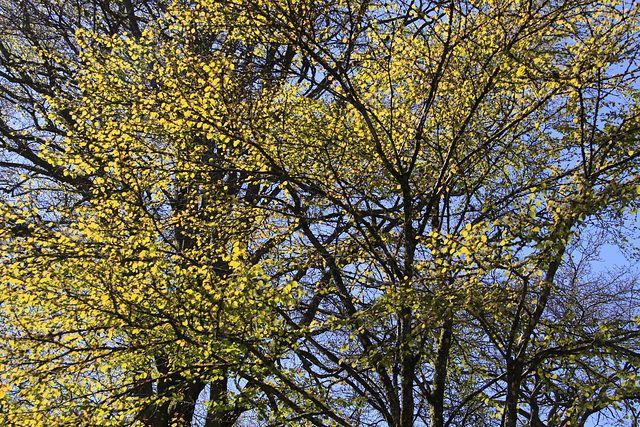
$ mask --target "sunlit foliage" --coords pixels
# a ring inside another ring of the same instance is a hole
[[[633,2],[564,0],[411,2],[344,1],[319,2],[204,0],[169,4],[126,2],[110,11],[101,6],[31,3],[16,23],[4,12],[7,35],[0,66],[4,102],[17,108],[1,118],[3,167],[0,243],[0,423],[19,426],[122,425],[230,427],[234,425],[393,426],[515,425],[546,426],[583,425],[593,414],[617,420],[632,414],[640,398],[638,382],[640,323],[632,298],[637,286],[631,269],[598,274],[590,268],[600,241],[621,232],[637,212],[640,183],[639,33],[640,5]],[[36,19],[49,6],[66,25]]]

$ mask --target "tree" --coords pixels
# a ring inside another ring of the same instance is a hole
[[[75,33],[81,28],[106,36],[129,34],[135,39],[149,20],[157,19],[168,6],[161,4],[143,3],[58,5],[46,2],[22,3],[17,17],[14,5],[8,4],[3,16],[4,39],[13,42],[3,46],[4,88],[7,101],[27,113],[20,118],[8,116],[2,123],[5,177],[5,217],[9,242],[10,263],[16,262],[15,254],[30,255],[36,250],[36,258],[30,258],[30,267],[41,272],[58,269],[58,260],[43,258],[42,250],[47,248],[62,256],[70,258],[62,277],[88,267],[87,263],[77,260],[78,251],[87,251],[81,257],[95,256],[94,261],[100,262],[109,257],[126,257],[115,240],[104,242],[105,233],[96,242],[88,229],[78,232],[73,230],[78,224],[75,218],[86,214],[94,231],[103,230],[115,211],[105,205],[100,213],[86,209],[86,204],[97,205],[106,201],[98,190],[105,178],[104,158],[94,157],[100,167],[84,173],[72,173],[63,139],[77,125],[72,106],[61,105],[82,97],[83,90],[77,77],[82,61]],[[128,391],[122,395],[114,392],[116,398],[145,397],[152,401],[136,417],[155,426],[169,423],[170,417],[192,419],[196,398],[205,387],[209,388],[212,399],[224,402],[227,386],[226,369],[217,369],[212,381],[206,382],[202,376],[195,381],[179,369],[168,366],[168,356],[164,354],[165,341],[161,338],[152,351],[149,344],[138,340],[114,342],[104,331],[114,329],[113,321],[136,325],[149,312],[123,314],[119,309],[135,303],[140,296],[127,295],[124,301],[113,295],[110,301],[103,283],[98,288],[81,288],[84,293],[95,292],[94,300],[87,299],[82,306],[92,313],[97,305],[104,313],[96,315],[96,324],[86,324],[75,331],[96,332],[98,342],[105,342],[101,356],[93,358],[94,366],[110,364],[119,367],[121,353],[146,351],[145,358],[130,363],[143,363],[142,367],[129,367],[133,372],[114,380]],[[45,307],[46,316],[31,323],[42,323],[36,332],[32,330],[29,334],[47,331],[37,339],[44,348],[60,345],[54,340],[66,334],[60,327],[71,310],[83,311],[76,302],[60,298],[57,310],[55,304]],[[15,215],[15,196],[29,195],[33,208],[30,228],[36,220],[49,235],[73,235],[75,239],[39,245],[23,219]],[[161,215],[178,218],[181,211],[190,209],[188,184],[180,185],[178,180],[172,183],[174,192]],[[128,283],[137,281],[135,259],[147,262],[157,258],[157,254],[136,250],[136,254],[120,272],[99,269],[93,273],[92,281],[104,274],[125,276]],[[186,224],[171,228],[164,242],[170,244],[169,250],[189,249],[195,243],[186,233]],[[272,81],[278,78],[278,68],[287,66],[286,51],[278,52],[276,47],[270,49],[265,74]],[[135,235],[144,240],[145,226],[138,223],[139,213],[131,213],[130,222],[110,235],[115,239]],[[232,407],[225,412],[218,410],[208,416],[208,425],[225,425],[237,418],[240,409]],[[232,172],[207,171],[209,177],[231,184],[239,178]],[[121,203],[130,187],[120,180],[112,189]],[[172,262],[166,265],[158,264],[153,268],[165,284],[171,280],[167,269]],[[223,271],[230,260],[216,259],[209,274],[228,274]],[[184,394],[174,414],[168,412],[174,392]],[[47,290],[53,285],[42,284],[27,292],[31,294],[45,292],[48,300],[53,294]],[[161,373],[152,381],[137,380],[135,376],[144,377],[151,367]],[[64,360],[65,365],[86,371],[87,367],[75,360]],[[7,341],[8,353],[12,357],[21,344]],[[71,391],[69,404],[75,412],[78,406],[77,396]],[[206,44],[199,33],[197,40],[191,40],[192,48]],[[106,399],[102,405],[110,413],[113,400]],[[163,325],[162,319],[151,318],[154,327]],[[82,394],[87,409],[92,395]],[[218,239],[227,238],[219,223]],[[30,362],[47,364],[47,356]],[[163,298],[162,293],[152,298],[161,305]],[[57,311],[61,317],[47,318],[51,311]],[[15,338],[16,328],[9,328],[6,333]],[[8,313],[6,325],[14,324],[10,318],[17,315]],[[31,305],[28,301],[22,308],[31,314]],[[49,417],[58,417],[61,409],[50,412]],[[15,242],[13,237],[28,238],[27,242]],[[208,215],[220,207],[211,203]],[[120,70],[117,77],[126,81],[127,76]],[[6,294],[16,296],[15,289],[9,288]],[[239,55],[243,55],[243,47],[234,47]],[[125,52],[125,61],[133,61],[129,53]],[[18,248],[22,243],[28,248],[24,253]],[[90,245],[80,249],[79,240]],[[122,292],[126,288],[121,287],[110,292]],[[28,414],[18,422],[27,423]],[[100,372],[93,375],[99,379],[104,374]],[[16,378],[15,384],[27,385]],[[136,248],[145,247],[143,243],[138,242]],[[108,312],[108,302],[115,306]],[[225,199],[218,197],[218,206]],[[153,234],[159,230],[145,230]],[[230,188],[230,194],[239,189]],[[214,366],[207,363],[210,372]],[[52,403],[44,399],[44,405]]]
[[[2,303],[3,423],[20,425],[95,424],[192,425],[201,415],[206,426],[243,424],[431,426],[460,425],[544,426],[583,425],[591,415],[628,416],[640,397],[637,384],[639,321],[632,309],[617,311],[615,304],[631,303],[635,286],[633,271],[600,276],[589,272],[589,238],[636,213],[638,187],[638,5],[605,1],[456,1],[405,3],[350,2],[310,3],[237,1],[106,6],[103,24],[87,27],[82,19],[62,29],[69,46],[26,52],[15,62],[4,48],[3,87],[10,103],[27,106],[34,129],[26,133],[3,123],[3,146],[13,157],[1,165],[14,172],[3,200]],[[47,93],[37,78],[16,77],[26,65],[60,83]],[[43,23],[34,33],[21,27],[17,37],[39,42],[55,25]],[[30,57],[57,58],[54,67]],[[208,386],[209,402],[195,403]],[[67,4],[64,23],[75,13]]]

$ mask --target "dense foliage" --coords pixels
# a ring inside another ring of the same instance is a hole
[[[640,187],[639,3],[610,0],[467,0],[404,2],[337,0],[327,2],[270,0],[100,1],[11,0],[0,3],[0,143],[2,147],[0,189],[0,424],[11,426],[149,425],[227,427],[244,425],[375,426],[579,426],[592,416],[616,420],[635,415],[640,395],[640,321],[633,296],[637,287],[632,269],[591,270],[601,242],[623,238],[637,210]]]

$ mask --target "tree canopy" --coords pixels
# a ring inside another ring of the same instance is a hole
[[[593,268],[603,242],[630,240],[640,192],[640,2],[611,0],[286,1],[282,0],[87,1],[7,0],[0,4],[0,222],[0,423],[9,426],[359,426],[584,426],[588,419],[636,417],[640,393],[640,324],[634,268]]]

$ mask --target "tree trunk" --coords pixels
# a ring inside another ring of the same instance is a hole
[[[448,313],[443,325],[443,327],[438,342],[437,352],[434,370],[433,388],[429,398],[430,410],[430,427],[443,427],[444,423],[444,399],[446,384],[447,368],[452,339],[453,323],[453,317],[452,313]]]

